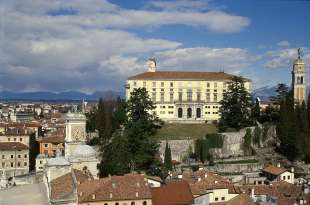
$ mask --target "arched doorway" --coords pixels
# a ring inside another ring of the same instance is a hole
[[[182,118],[183,117],[182,114],[183,116],[183,112],[182,108],[178,108],[178,118]]]
[[[193,109],[189,108],[187,110],[187,118],[192,118],[192,110]]]
[[[196,118],[201,118],[201,108],[197,108],[196,111]]]

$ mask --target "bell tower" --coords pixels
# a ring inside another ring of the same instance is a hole
[[[295,103],[299,103],[300,104],[304,101],[306,101],[306,86],[307,88],[306,79],[306,66],[303,60],[302,59],[302,51],[299,47],[298,52],[298,58],[294,61],[292,75],[292,84],[294,99]]]

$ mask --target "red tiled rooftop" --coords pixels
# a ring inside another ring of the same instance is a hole
[[[28,150],[29,148],[28,146],[22,143],[18,142],[0,142],[0,149],[1,151],[20,150]]]
[[[146,72],[133,76],[129,77],[128,80],[140,80],[138,79],[154,80],[158,79],[165,80],[170,80],[174,79],[187,80],[230,80],[235,76],[224,72],[198,72],[174,71],[157,71],[155,72]],[[249,81],[249,79],[244,78],[244,80]]]
[[[151,188],[153,205],[181,205],[192,204],[193,202],[193,197],[188,183],[184,181],[171,181],[161,187],[159,187]]]
[[[285,168],[279,167],[272,165],[268,165],[264,167],[263,171],[274,175],[279,175],[285,172],[286,171],[287,171]]]

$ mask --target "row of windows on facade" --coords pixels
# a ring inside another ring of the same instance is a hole
[[[147,205],[147,201],[143,201],[142,205]],[[131,205],[135,205],[136,204],[133,200],[130,204]],[[120,203],[119,202],[115,202],[114,205],[120,205]],[[109,205],[109,203],[104,203],[104,205]],[[123,205],[129,205],[127,203],[123,203]],[[89,204],[88,203],[88,205],[89,205]],[[111,204],[110,203],[110,205],[111,205]]]
[[[22,156],[23,155],[19,154],[18,153],[17,158],[22,158]],[[11,157],[9,158],[14,159],[14,155],[13,154],[9,156]],[[6,155],[2,155],[2,159],[6,159]],[[24,158],[27,158],[29,156],[26,154],[24,154]]]
[[[303,76],[299,76],[297,77],[296,78],[296,84],[303,84],[304,83],[304,79]]]
[[[166,106],[164,105],[163,106],[159,106],[159,108],[163,109],[166,108]],[[173,106],[167,106],[168,107],[167,108],[171,109],[175,107]],[[205,108],[212,108],[211,106],[205,106]],[[219,106],[213,106],[213,108],[220,108],[219,107]],[[154,107],[157,108],[157,106]]]
[[[183,98],[183,94],[184,93],[180,92],[178,94],[178,101],[181,102],[187,100],[188,102],[192,102],[193,101],[193,97],[192,92],[188,92],[186,98],[187,99]],[[202,101],[201,94],[202,93],[196,93],[196,100],[197,102]],[[211,97],[210,93],[206,93],[206,96],[205,101],[207,102],[211,102]],[[160,102],[165,102],[165,96],[163,92],[161,92],[160,95]],[[170,93],[169,100],[170,103],[174,102],[174,93]],[[219,94],[215,93],[213,95],[213,102],[218,102],[218,95]],[[152,94],[152,101],[155,102],[156,102],[156,94],[154,91]]]
[[[205,112],[205,114],[218,114],[218,112]],[[161,111],[158,113],[162,114],[166,114],[166,111]],[[174,114],[174,112],[172,111],[168,111],[168,114]],[[202,116],[200,115],[196,115],[197,118],[200,118]],[[182,118],[182,115],[180,115],[179,118]],[[156,114],[156,111],[153,113]],[[191,118],[191,115],[190,116]]]
[[[225,82],[224,84],[223,82],[223,87],[226,88],[229,83],[230,82]],[[160,87],[165,87],[165,82],[160,82]],[[152,87],[156,87],[157,83],[158,82],[152,82]],[[210,82],[206,82],[206,87],[212,87],[210,86],[211,84]],[[214,82],[213,85],[214,88],[218,87],[218,86],[217,82]],[[173,82],[169,82],[170,87],[173,87],[174,85],[174,83]],[[133,84],[136,88],[137,85],[137,82],[135,81],[134,80]],[[146,81],[143,82],[143,87],[146,87]],[[188,82],[188,86],[192,86],[192,82]],[[180,81],[179,86],[180,88],[183,85]],[[201,82],[198,82],[198,86],[201,86]]]
[[[11,162],[7,164],[4,162],[2,162],[2,168],[4,168],[7,166],[5,165],[9,165],[7,167],[11,167],[11,168],[15,167],[14,162]],[[27,166],[28,163],[27,162],[21,163],[23,162],[17,162],[17,167],[21,167],[23,163],[23,166]]]
[[[7,138],[8,142],[12,141],[11,140],[11,138]],[[17,138],[13,138],[13,141],[16,142],[17,140]],[[19,141],[22,142],[23,140],[23,138],[19,138]]]
[[[181,92],[188,93],[193,93],[193,89],[176,89],[178,90],[174,89],[176,90],[169,88],[171,89],[168,89],[169,92],[170,90],[170,93],[174,93],[172,92],[177,91],[180,93],[180,92],[183,93]],[[218,89],[212,89],[214,90],[206,89],[206,93],[210,93],[212,91],[215,93],[219,92],[218,91]],[[165,90],[164,88],[162,88],[157,90],[160,90],[160,92],[165,92]],[[156,92],[157,89],[156,88],[152,88],[152,92]],[[196,89],[197,93],[201,93],[201,89],[197,89],[197,91]],[[223,89],[224,94],[226,91],[226,89]],[[167,88],[166,90],[167,92]]]

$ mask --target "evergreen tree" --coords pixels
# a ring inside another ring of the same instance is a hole
[[[172,171],[172,161],[171,150],[169,145],[167,141],[166,144],[164,158],[164,167],[167,169],[165,170]]]
[[[252,155],[252,145],[251,147],[252,141],[252,132],[250,128],[247,128],[246,131],[243,142],[243,150],[245,155]]]
[[[261,136],[262,132],[260,127],[256,126],[254,130],[254,132],[253,143],[259,147],[261,146],[260,142],[261,140]]]
[[[244,86],[244,80],[240,77],[233,77],[231,84],[230,84],[227,92],[223,94],[223,99],[221,102],[221,106],[220,110],[221,116],[219,124],[220,130],[224,130],[228,128],[234,128],[238,130],[242,128],[254,124],[251,118],[252,98],[250,94]]]
[[[277,87],[276,91],[277,95],[270,98],[274,103],[279,105],[281,102],[281,101],[285,100],[289,92],[289,90],[286,84],[280,83],[277,86]]]
[[[130,172],[130,162],[129,155],[127,138],[119,132],[116,132],[113,136],[111,142],[106,146],[104,150],[102,150],[101,158],[102,158],[98,168],[99,168],[99,173],[100,177],[105,177],[109,175],[122,175]]]
[[[259,106],[259,101],[260,100],[256,99],[254,106],[252,110],[252,115],[254,120],[259,121],[260,121],[261,113],[260,104]]]
[[[128,139],[128,147],[129,151],[130,161],[131,170],[147,170],[151,165],[155,163],[155,156],[158,150],[159,144],[156,139],[150,136],[155,134],[158,122],[157,117],[150,112],[155,108],[145,88],[138,88],[133,90],[130,98],[127,102],[128,121],[125,126],[125,134]]]

